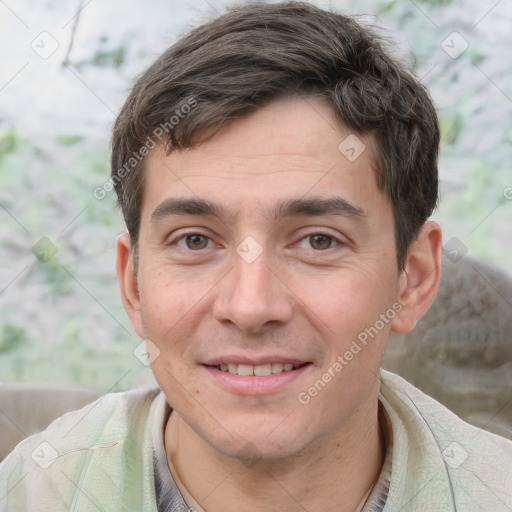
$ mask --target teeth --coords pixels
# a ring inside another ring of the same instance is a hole
[[[294,365],[290,363],[285,364],[279,363],[265,363],[267,364],[257,365],[256,366],[244,364],[236,365],[238,364],[221,364],[216,367],[222,371],[243,376],[267,376],[274,374],[282,373],[284,371],[290,371],[294,369]]]
[[[276,373],[280,373],[283,371],[284,367],[284,365],[279,363],[272,363],[271,366],[271,371],[273,374]]]
[[[238,365],[238,372],[237,370],[238,375],[247,376],[249,376],[254,375],[254,371],[255,367],[250,365],[247,365],[242,364]]]
[[[254,367],[254,375],[257,376],[267,376],[272,374],[271,367],[273,366],[269,363],[270,364],[266,364],[255,366]]]

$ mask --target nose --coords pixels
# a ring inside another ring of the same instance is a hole
[[[232,269],[221,282],[218,294],[213,305],[213,315],[216,320],[224,324],[235,326],[242,332],[256,334],[262,333],[271,325],[282,325],[290,321],[293,311],[292,294],[283,281],[277,269],[271,268],[269,259],[264,251],[255,261],[245,259],[237,253],[234,254],[234,265]]]

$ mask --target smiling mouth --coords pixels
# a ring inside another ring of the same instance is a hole
[[[253,366],[255,365],[241,364],[222,364],[211,366],[211,367],[226,373],[243,376],[251,376],[264,377],[285,372],[291,372],[312,363],[307,362],[302,364],[296,365],[289,363],[284,364],[280,363],[269,363]]]

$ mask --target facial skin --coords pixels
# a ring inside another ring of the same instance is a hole
[[[438,224],[428,222],[411,248],[404,273],[397,269],[392,206],[377,187],[374,166],[376,155],[371,138],[357,135],[367,149],[352,162],[337,147],[352,131],[340,127],[329,105],[316,97],[274,102],[246,117],[225,124],[212,138],[194,149],[166,154],[158,147],[146,157],[144,197],[140,224],[138,273],[133,270],[128,234],[118,238],[118,274],[125,306],[138,336],[150,340],[161,351],[152,365],[154,375],[174,410],[171,419],[179,427],[179,444],[175,452],[165,445],[190,493],[209,510],[238,510],[242,499],[246,510],[302,510],[298,503],[308,510],[353,510],[380,471],[383,458],[378,432],[377,410],[380,368],[390,331],[409,332],[433,300],[440,279],[441,233]],[[279,362],[287,358],[306,364],[292,380],[273,389],[253,387],[233,390],[220,384],[219,371],[204,365],[222,362]],[[344,366],[307,405],[297,400],[349,350],[354,339],[400,302],[401,310]],[[284,201],[324,199],[341,198],[361,213],[294,214],[277,219],[269,213]],[[164,214],[163,202],[176,198],[210,201],[230,215]],[[240,462],[242,457],[254,457],[253,464]]]

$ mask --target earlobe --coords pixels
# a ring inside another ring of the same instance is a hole
[[[442,238],[441,228],[436,222],[430,221],[424,224],[416,240],[413,241],[409,249],[404,270],[399,277],[398,290],[398,300],[403,308],[394,319],[391,325],[392,331],[399,333],[407,333],[413,330],[417,322],[427,311],[434,299],[438,289],[441,276]]]
[[[130,238],[128,233],[124,233],[118,237],[116,244],[116,268],[123,304],[129,316],[133,326],[136,332],[141,338],[145,337],[143,332],[138,283],[137,276],[133,265],[132,248]]]

